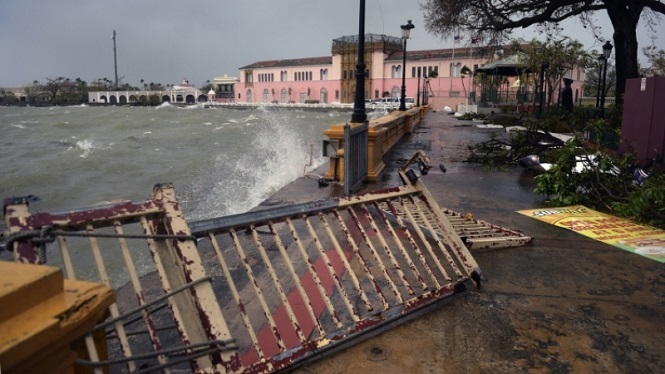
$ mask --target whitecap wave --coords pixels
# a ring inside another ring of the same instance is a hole
[[[67,151],[76,149],[84,151],[78,156],[81,158],[88,158],[94,152],[98,150],[103,150],[112,149],[113,143],[109,143],[108,145],[104,145],[100,143],[96,142],[92,139],[84,139],[76,141],[75,147],[70,146]]]
[[[83,152],[79,157],[83,158],[87,158],[94,150],[95,146],[93,141],[89,139],[84,139],[76,142],[76,147],[82,150],[83,150]]]

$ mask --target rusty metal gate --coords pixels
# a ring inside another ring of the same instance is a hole
[[[46,253],[56,263],[61,263],[67,277],[103,282],[117,289],[117,301],[109,310],[109,318],[85,338],[89,355],[78,363],[97,369],[110,367],[111,372],[187,371],[232,373],[236,372],[265,373],[281,371],[331,351],[463,290],[471,280],[479,286],[482,273],[464,243],[424,185],[412,172],[401,172],[405,186],[353,196],[261,210],[242,214],[186,223],[171,185],[156,185],[152,199],[142,204],[130,202],[64,213],[30,213],[22,200],[5,201],[6,220],[11,234],[9,245],[18,261],[40,263]],[[51,241],[56,243],[60,253],[49,251]]]

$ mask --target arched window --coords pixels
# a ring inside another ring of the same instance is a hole
[[[263,90],[263,96],[262,98],[264,103],[267,103],[269,100],[269,91],[267,88]]]
[[[247,89],[246,92],[246,101],[247,103],[251,103],[252,101],[252,93],[251,89]]]
[[[280,101],[281,103],[285,103],[288,102],[288,91],[286,88],[282,88],[280,92]]]
[[[396,86],[391,89],[391,97],[401,97],[401,88]]]
[[[328,103],[328,92],[326,88],[322,88],[320,91],[320,102],[326,104]]]

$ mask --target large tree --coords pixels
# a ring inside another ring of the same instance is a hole
[[[498,0],[471,0],[467,1],[451,0],[424,0],[422,7],[425,13],[425,26],[428,31],[445,38],[455,34],[461,29],[484,34],[499,34],[497,36],[514,29],[535,26],[542,27],[550,31],[560,31],[559,22],[577,16],[590,31],[596,28],[593,22],[593,13],[600,11],[606,12],[614,28],[613,38],[615,50],[617,84],[615,92],[616,103],[622,103],[625,90],[625,80],[638,77],[638,53],[637,28],[640,18],[652,26],[658,23],[658,16],[665,13],[665,3],[658,0],[519,0],[512,1]]]

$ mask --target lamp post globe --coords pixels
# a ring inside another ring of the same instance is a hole
[[[400,102],[399,111],[405,111],[406,107],[405,103],[406,97],[405,76],[406,72],[406,52],[407,40],[410,34],[410,30],[415,27],[409,19],[407,23],[408,24],[400,26],[402,30],[403,48],[403,56],[402,77],[401,98]]]
[[[602,48],[604,57],[607,59],[610,57],[613,47],[612,43],[610,41],[606,41]]]

